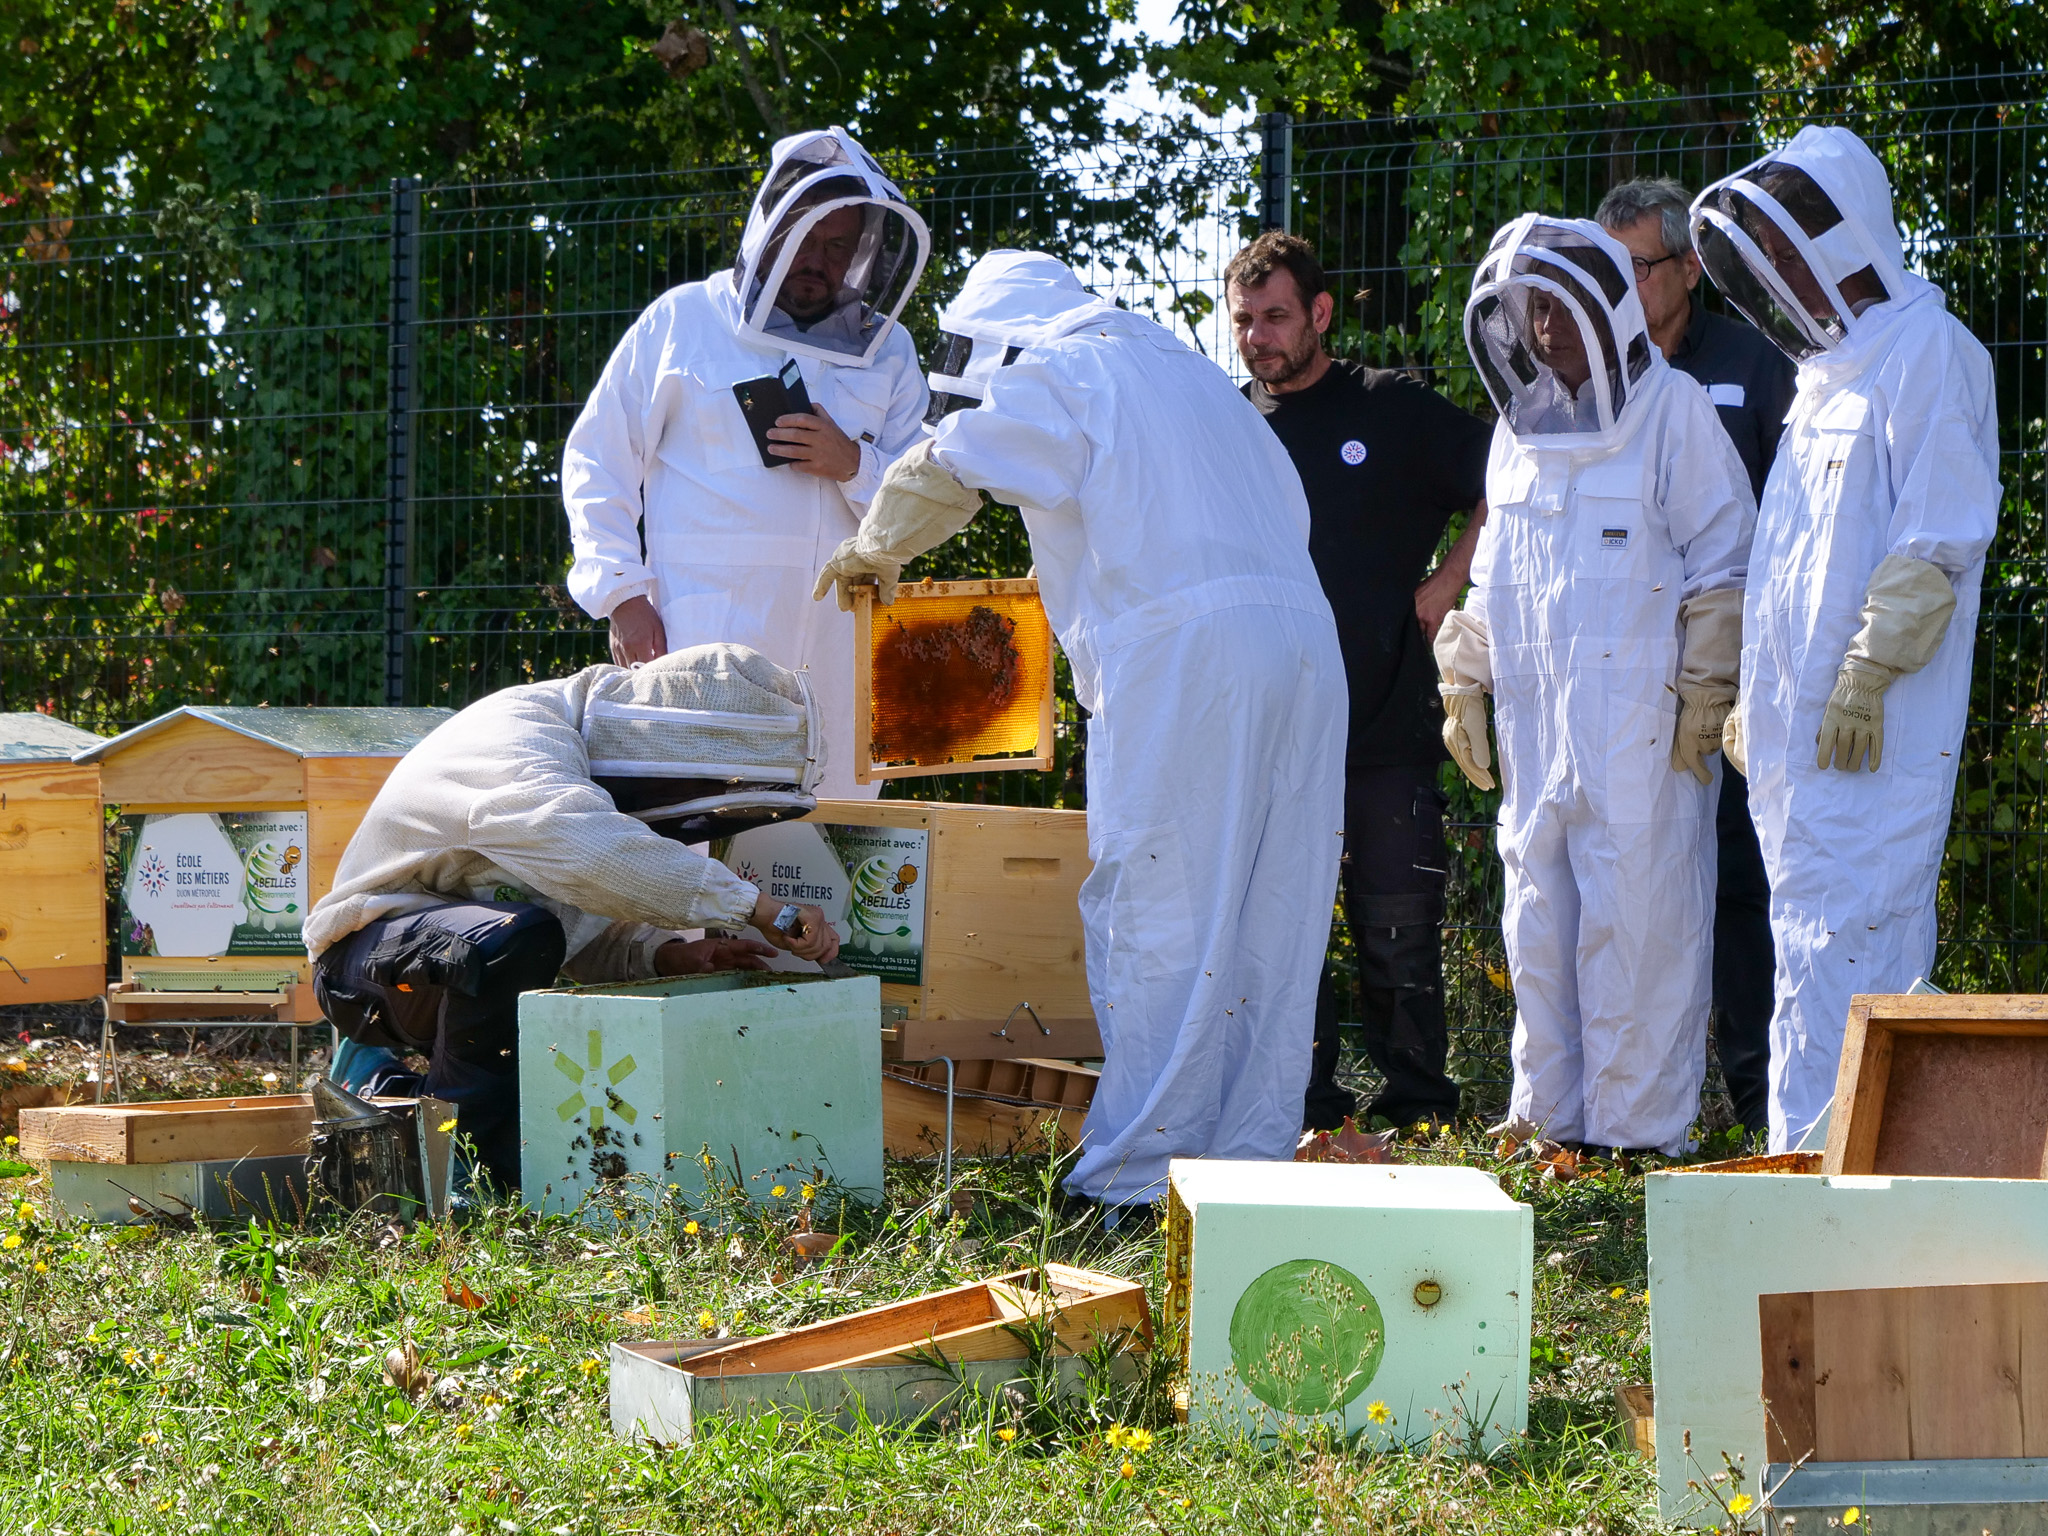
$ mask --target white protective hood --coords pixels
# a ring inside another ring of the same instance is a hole
[[[1842,127],[1806,126],[1784,147],[1703,190],[1692,206],[1693,245],[1707,273],[1728,299],[1796,363],[1847,348],[1884,322],[1866,306],[1862,316],[1856,315],[1840,289],[1845,278],[1869,270],[1883,291],[1879,302],[1903,305],[1938,290],[1906,269],[1887,177],[1877,157],[1859,137]],[[1764,251],[1760,240],[1766,230],[1805,262],[1835,312],[1824,318],[1814,316]]]
[[[876,161],[841,127],[791,136],[778,142],[744,229],[732,280],[740,302],[742,331],[794,353],[844,365],[864,366],[871,362],[918,281],[929,253],[929,231]],[[819,221],[844,208],[863,209],[862,229],[828,314],[800,322],[781,305],[783,287],[805,237]]]
[[[1012,362],[1024,347],[1046,344],[1123,312],[1089,291],[1070,267],[1048,254],[1000,248],[975,262],[956,298],[940,313],[941,349],[928,378],[932,399],[926,422],[935,423],[951,411],[978,406],[985,397],[993,371]]]
[[[1478,267],[1465,313],[1466,339],[1479,373],[1500,415],[1517,437],[1557,449],[1614,448],[1633,434],[1664,361],[1650,340],[1627,249],[1593,221],[1525,214],[1499,230]],[[1590,376],[1574,395],[1543,360],[1532,331],[1532,308],[1560,303],[1575,322],[1590,365]]]

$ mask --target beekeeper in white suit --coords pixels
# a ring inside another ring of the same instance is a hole
[[[904,562],[962,529],[988,495],[1022,508],[1044,600],[1090,720],[1087,761],[1091,874],[1081,893],[1090,989],[1107,1056],[1070,1189],[1119,1207],[1158,1197],[1171,1156],[1276,1159],[1292,1155],[1309,1071],[1314,1005],[1339,861],[1347,697],[1333,619],[1307,552],[1309,509],[1286,451],[1222,371],[1160,327],[1091,295],[1072,271],[1050,256],[1003,250],[982,258],[940,320],[947,352],[931,383],[943,414],[932,435],[891,466],[865,525],[826,565],[817,595],[875,578],[888,600]]]
[[[1478,270],[1466,312],[1467,344],[1499,413],[1485,478],[1489,520],[1479,540],[1467,603],[1448,617],[1436,640],[1449,750],[1474,783],[1491,789],[1483,694],[1493,693],[1504,788],[1497,843],[1507,872],[1503,926],[1516,1004],[1509,1131],[1598,1147],[1684,1151],[1698,1109],[1710,998],[1713,771],[1723,720],[1736,695],[1741,593],[1755,507],[1747,475],[1703,388],[1669,366],[1649,337],[1627,249],[1594,222],[1526,215],[1499,231]]]
[[[1903,991],[1934,963],[1936,887],[1966,716],[1979,591],[2000,497],[1993,376],[1987,352],[1947,310],[1940,290],[1906,270],[1884,170],[1873,153],[1845,128],[1805,127],[1784,148],[1707,189],[1694,204],[1694,243],[1713,282],[1798,364],[1796,397],[1760,509],[1744,618],[1743,701],[1730,729],[1730,752],[1747,755],[1751,802],[1770,878],[1777,973],[1771,1036],[1770,1148],[1795,1147],[1831,1103],[1851,995]]]
[[[574,556],[568,590],[586,612],[609,620],[613,660],[624,665],[699,644],[739,642],[809,676],[825,716],[825,795],[867,798],[878,791],[852,782],[852,620],[806,602],[814,570],[854,530],[888,463],[918,436],[926,398],[913,343],[895,319],[919,278],[929,247],[926,228],[873,158],[841,128],[787,137],[776,145],[731,270],[671,289],[651,304],[621,339],[566,442],[561,476]],[[763,433],[784,467],[770,467],[733,387],[777,377],[793,360],[814,411],[784,413]]]

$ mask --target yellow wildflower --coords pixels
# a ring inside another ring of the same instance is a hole
[[[139,1358],[139,1353],[134,1347],[126,1347],[121,1352],[122,1363],[131,1366],[135,1365]]]
[[[442,1134],[453,1132],[457,1125],[456,1117],[450,1117],[439,1124],[436,1130]]]
[[[1133,1427],[1125,1429],[1123,1437],[1123,1447],[1128,1451],[1140,1453],[1150,1449],[1153,1439],[1152,1432],[1142,1428]]]
[[[775,1198],[780,1198],[786,1195],[788,1188],[784,1185],[778,1183],[771,1188],[771,1196]]]
[[[1375,1400],[1369,1404],[1366,1411],[1369,1421],[1376,1425],[1386,1425],[1394,1422],[1394,1417],[1384,1400]]]
[[[1738,1492],[1729,1499],[1727,1507],[1730,1513],[1737,1516],[1744,1514],[1752,1508],[1754,1503],[1753,1499],[1745,1493]]]
[[[34,1265],[34,1272],[38,1274],[47,1274],[47,1264],[39,1259]]]
[[[139,1437],[138,1443],[145,1446],[157,1444],[161,1438],[157,1433],[151,1430]]]
[[[1612,1289],[1610,1293],[1611,1298],[1618,1300],[1623,1299],[1627,1295],[1625,1288],[1618,1286]]]
[[[31,1203],[24,1201],[17,1207],[16,1216],[18,1221],[25,1222],[33,1220],[36,1214],[35,1208]]]
[[[1860,1507],[1851,1505],[1844,1513],[1842,1520],[1843,1525],[1856,1525],[1860,1520],[1861,1516]]]
[[[1130,1462],[1125,1460],[1120,1469],[1120,1476],[1127,1479],[1132,1478],[1136,1475],[1136,1467]]]
[[[1017,1430],[1013,1427],[1006,1426],[996,1431],[997,1437],[1006,1444],[1013,1442],[1017,1436]]]
[[[458,1439],[465,1439],[472,1435],[474,1431],[472,1424],[465,1422],[455,1426],[454,1433]]]
[[[10,1134],[4,1137],[4,1144],[11,1147],[18,1145],[18,1137],[14,1135]]]
[[[19,1233],[8,1233],[4,1238],[0,1238],[0,1249],[11,1250],[19,1248],[23,1240]]]
[[[707,1309],[699,1312],[697,1320],[702,1333],[709,1334],[716,1325],[716,1319],[713,1313]]]
[[[600,1362],[593,1358],[587,1358],[578,1362],[578,1367],[582,1374],[587,1377],[592,1374],[599,1368]]]
[[[814,1199],[816,1192],[815,1186],[809,1183],[805,1183],[801,1186],[800,1195],[803,1201],[808,1202]]]
[[[683,1230],[685,1234],[693,1236],[698,1235],[700,1230],[699,1223],[694,1220],[689,1220],[684,1225]]]

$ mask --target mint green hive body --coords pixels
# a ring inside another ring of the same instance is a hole
[[[1192,1227],[1187,1321],[1190,1422],[1266,1437],[1284,1426],[1337,1425],[1375,1445],[1425,1439],[1441,1425],[1463,1438],[1474,1429],[1487,1447],[1526,1428],[1534,1216],[1479,1169],[1175,1160],[1169,1178]]]
[[[708,1175],[699,1158],[707,1146],[725,1180],[737,1169],[751,1197],[769,1202],[774,1185],[785,1184],[791,1201],[813,1167],[821,1166],[852,1195],[877,1200],[882,1186],[879,984],[873,977],[831,979],[775,973],[721,973],[636,984],[533,992],[519,999],[519,1034],[523,1197],[530,1207],[570,1211],[594,1191],[622,1185],[642,1197],[673,1184],[690,1200],[703,1193]]]

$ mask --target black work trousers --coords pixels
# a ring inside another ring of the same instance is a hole
[[[1757,835],[1747,802],[1747,782],[1725,759],[1716,819],[1718,871],[1712,975],[1712,1027],[1717,1053],[1737,1121],[1754,1133],[1767,1126],[1770,1021],[1774,1003],[1774,951],[1769,919],[1769,886]]]
[[[1459,1090],[1446,1073],[1448,1041],[1443,992],[1441,926],[1445,911],[1446,860],[1441,824],[1445,804],[1435,764],[1348,769],[1341,895],[1357,955],[1360,1015],[1365,1051],[1386,1082],[1364,1112],[1403,1125],[1427,1118],[1450,1120],[1458,1110]],[[1355,1096],[1337,1084],[1339,997],[1333,974],[1326,968],[1318,1000],[1312,1075],[1303,1106],[1307,1129],[1333,1129],[1357,1109]]]
[[[521,902],[452,903],[374,922],[324,951],[314,963],[314,992],[325,1016],[346,1037],[366,1045],[429,1055],[430,1065],[420,1091],[458,1105],[458,1134],[475,1144],[478,1163],[502,1191],[519,1188],[519,1109],[516,1006],[520,993],[553,985],[567,947],[561,923],[543,907]]]

